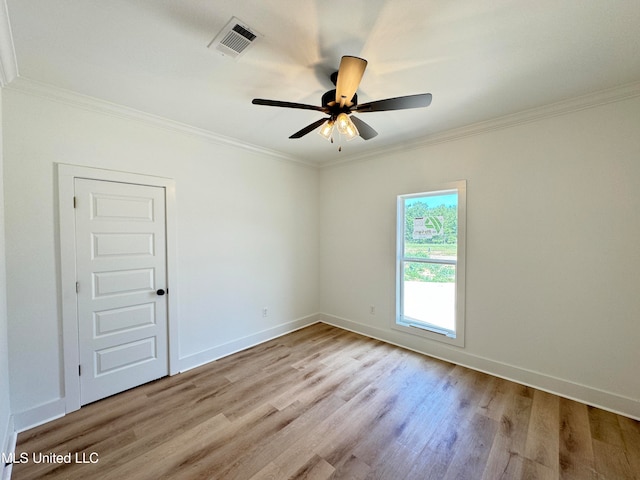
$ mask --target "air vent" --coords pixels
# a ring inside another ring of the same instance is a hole
[[[211,42],[207,47],[217,51],[223,55],[236,58],[245,53],[247,49],[259,35],[236,17],[232,17],[230,21],[225,26]]]

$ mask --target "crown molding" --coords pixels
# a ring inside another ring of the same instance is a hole
[[[317,168],[317,166],[293,156],[244,142],[238,139],[217,134],[208,130],[186,124],[104,100],[67,90],[21,76],[18,76],[11,84],[7,85],[7,89],[25,94],[42,98],[89,111],[129,120],[133,120],[176,132],[197,137],[218,145],[230,146],[276,159],[292,162],[309,167]]]
[[[520,112],[473,124],[422,137],[416,140],[361,154],[356,154],[335,162],[322,164],[320,168],[326,168],[352,162],[368,160],[383,155],[409,151],[440,143],[450,142],[467,137],[512,127],[544,119],[571,113],[640,96],[640,81],[612,88],[607,89]]]
[[[422,137],[413,141],[378,149],[360,154],[351,155],[335,162],[317,163],[303,160],[297,157],[247,143],[237,139],[220,135],[213,132],[121,105],[81,94],[17,75],[16,70],[16,77],[2,85],[11,90],[99,113],[141,122],[184,134],[195,136],[218,145],[225,145],[312,168],[321,169],[356,162],[369,160],[384,155],[410,151],[441,143],[449,142],[464,138],[571,113],[640,96],[640,82],[631,83],[520,112]]]
[[[5,87],[18,77],[18,71],[14,45],[11,29],[6,0],[0,0],[0,86]]]

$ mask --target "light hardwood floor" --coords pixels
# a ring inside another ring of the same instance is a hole
[[[60,419],[19,434],[17,453],[27,453],[30,462],[14,464],[14,480],[41,478],[88,479],[330,479],[465,479],[515,479],[640,480],[640,426],[639,422],[534,389],[430,358],[321,323],[173,377],[162,379],[87,406]],[[34,463],[33,453],[73,455],[71,464]],[[75,463],[77,459],[98,463]]]

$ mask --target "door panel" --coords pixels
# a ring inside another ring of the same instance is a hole
[[[101,336],[108,335],[154,324],[156,323],[155,303],[148,303],[146,304],[117,308],[99,312],[94,312],[94,332],[96,338]]]
[[[167,317],[167,297],[155,294],[158,289],[166,289],[166,248],[164,188],[76,178],[75,183],[76,209],[76,273],[79,288],[77,298],[79,345],[81,372],[80,383],[82,405],[161,377],[168,374]]]
[[[154,217],[154,206],[152,198],[120,196],[113,194],[107,194],[103,195],[96,192],[92,197],[91,210],[91,215],[92,219],[124,219],[128,221],[147,221],[152,222]]]
[[[95,375],[100,376],[117,370],[121,370],[157,359],[156,348],[156,342],[153,336],[148,338],[139,340],[106,348],[95,352],[96,359],[95,364]]]
[[[153,268],[146,269],[138,269],[103,272],[94,272],[92,276],[94,291],[93,295],[94,299],[107,296],[118,296],[129,295],[144,291],[152,290],[155,283],[155,273]]]
[[[93,248],[92,257],[95,258],[115,256],[130,256],[153,255],[153,248],[155,240],[154,235],[148,233],[144,234],[140,233],[136,234],[114,233],[109,234],[103,233],[101,234],[92,234],[93,244]]]

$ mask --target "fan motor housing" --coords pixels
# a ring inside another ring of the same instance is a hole
[[[342,111],[346,111],[344,112],[348,114],[349,108],[345,106],[344,108],[340,109],[339,104],[335,104],[336,96],[336,90],[334,89],[324,93],[321,100],[321,104],[323,107],[327,107],[332,115],[336,115]],[[357,105],[357,94],[355,94],[351,100],[352,105]]]

